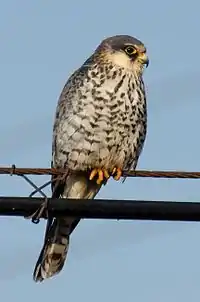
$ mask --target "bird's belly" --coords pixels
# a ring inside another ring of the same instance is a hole
[[[85,170],[97,167],[106,169],[111,170],[115,167],[118,167],[122,169],[126,166],[128,159],[136,157],[137,145],[138,143],[137,138],[139,135],[139,126],[137,130],[134,135],[131,128],[128,130],[122,127],[121,131],[115,127],[113,127],[106,131],[96,128],[94,132],[88,133],[84,133],[84,130],[79,137],[79,141],[73,141],[72,148],[69,154],[68,160],[68,164],[71,169],[81,170]]]
[[[138,111],[134,110],[134,104],[131,104],[130,99],[122,100],[120,107],[114,100],[109,107],[105,105],[101,111],[94,110],[93,112],[89,106],[82,113],[81,117],[74,116],[69,122],[73,124],[73,128],[68,124],[67,136],[65,142],[67,141],[68,149],[68,158],[67,160],[69,168],[77,170],[85,170],[97,167],[100,168],[112,169],[116,167],[123,169],[127,167],[127,163],[136,159],[140,148],[140,139],[143,134],[145,120],[140,115]],[[88,117],[88,112],[92,113]]]

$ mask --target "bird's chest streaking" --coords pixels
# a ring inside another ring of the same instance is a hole
[[[97,69],[89,70],[86,77],[81,81],[79,81],[75,91],[73,91],[74,95],[74,99],[71,105],[71,112],[70,117],[63,117],[59,127],[62,134],[62,140],[56,142],[58,149],[61,153],[60,159],[64,162],[72,169],[83,170],[97,167],[99,168],[112,169],[117,166],[122,169],[128,169],[136,164],[143,145],[146,133],[146,102],[143,82],[131,72],[126,72],[121,68],[111,68],[106,71]]]

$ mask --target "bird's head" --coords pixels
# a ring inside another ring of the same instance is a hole
[[[114,65],[130,70],[139,74],[143,73],[144,66],[148,67],[149,61],[144,44],[136,38],[126,35],[118,35],[116,36],[110,37],[102,41],[98,47],[95,52],[95,56],[100,60],[105,62]]]

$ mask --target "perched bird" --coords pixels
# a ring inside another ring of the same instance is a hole
[[[142,77],[145,65],[148,66],[149,61],[144,44],[136,38],[126,35],[117,35],[103,40],[96,50],[85,62],[82,66],[71,75],[63,89],[58,102],[53,131],[52,162],[52,168],[69,168],[71,171],[64,181],[60,181],[56,188],[52,184],[53,196],[59,198],[72,198],[93,199],[103,185],[112,175],[117,181],[122,176],[122,170],[135,169],[145,141],[147,122],[147,115],[145,89]],[[33,276],[35,281],[42,281],[60,272],[63,267],[69,247],[69,236],[80,220],[75,217],[53,218],[50,230],[36,265]]]

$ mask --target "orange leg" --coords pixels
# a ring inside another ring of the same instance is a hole
[[[96,183],[100,185],[104,180],[104,179],[108,179],[110,176],[107,170],[105,169],[100,169],[96,168],[92,170],[90,174],[89,179],[91,180],[95,178],[97,175],[97,178]]]
[[[112,172],[113,178],[117,181],[121,178],[122,174],[122,170],[119,168],[115,167]]]

